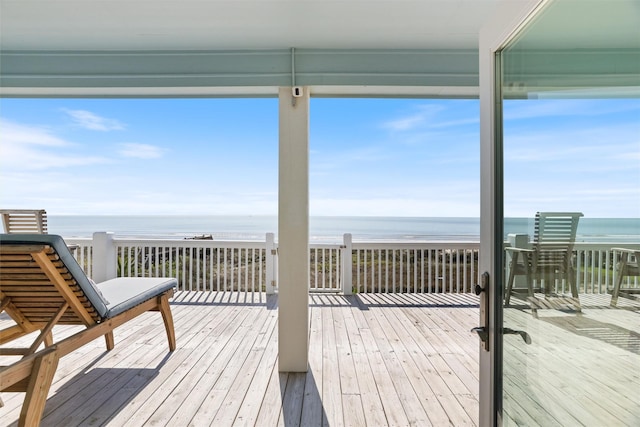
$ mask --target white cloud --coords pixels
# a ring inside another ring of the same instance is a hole
[[[119,154],[125,157],[131,158],[146,159],[151,159],[158,158],[162,157],[165,151],[163,148],[147,144],[131,143],[124,143],[120,145]]]
[[[0,166],[4,170],[43,170],[55,168],[65,168],[75,166],[83,166],[100,163],[108,163],[107,159],[97,156],[88,156],[74,155],[34,149],[26,146],[3,147],[2,150],[2,156],[0,160]]]
[[[70,145],[70,143],[51,134],[48,129],[34,126],[27,126],[4,119],[0,119],[0,126],[1,130],[0,137],[0,142],[3,148],[3,153],[5,148],[14,145],[24,145],[22,144],[45,146],[56,146],[58,147]]]
[[[418,113],[413,115],[390,121],[383,124],[383,127],[395,131],[404,131],[413,129],[423,124],[426,119],[425,115],[421,113]]]
[[[479,123],[479,117],[477,113],[467,117],[460,117],[461,113],[452,111],[443,105],[422,105],[417,107],[417,112],[397,119],[388,121],[382,124],[382,128],[397,132],[409,132],[419,130],[430,130],[437,129],[441,132],[449,135],[453,134],[446,128],[458,128],[462,126],[477,124]]]
[[[430,124],[431,120],[440,112],[444,110],[444,106],[432,105],[423,105],[418,107],[418,111],[410,115],[383,123],[381,127],[394,131],[407,131],[422,127],[425,125]]]
[[[97,156],[85,156],[72,153],[77,145],[51,134],[49,130],[34,126],[28,126],[0,119],[2,130],[0,134],[0,167],[2,171],[42,170],[56,168],[66,168],[72,166],[80,166],[108,162],[107,159]]]
[[[444,121],[440,121],[436,123],[434,123],[429,127],[436,128],[444,128],[461,126],[473,124],[479,124],[480,122],[479,117],[471,117],[469,118],[465,118],[461,119]]]
[[[77,125],[83,128],[100,131],[123,130],[126,126],[117,120],[99,116],[91,112],[84,110],[73,110],[63,109],[73,120]]]

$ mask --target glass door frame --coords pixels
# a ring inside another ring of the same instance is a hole
[[[503,203],[502,90],[501,52],[509,43],[551,0],[532,0],[528,2],[504,2],[490,21],[481,29],[479,41],[479,76],[481,171],[480,175],[481,186],[480,209],[481,223],[479,272],[487,273],[488,280],[484,283],[480,298],[479,328],[486,333],[486,344],[479,339],[479,425],[485,427],[502,426],[502,329],[503,309],[502,305],[503,285],[502,273],[503,269]]]

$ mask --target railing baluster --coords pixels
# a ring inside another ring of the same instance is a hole
[[[222,252],[222,257],[223,255],[222,262],[222,268],[223,272],[222,283],[222,290],[225,291],[228,289],[227,273],[228,269],[227,262],[227,257],[228,249],[225,248]]]
[[[463,259],[462,266],[463,270],[462,291],[464,293],[466,293],[468,288],[467,284],[468,282],[467,270],[468,260],[468,252],[467,250],[463,250]]]
[[[424,294],[424,289],[425,281],[424,283],[425,275],[425,267],[424,269],[425,263],[425,249],[420,249],[420,292]]]
[[[427,261],[428,265],[427,280],[427,285],[428,293],[432,293],[433,291],[432,274],[433,273],[432,268],[433,263],[431,261],[433,254],[432,249],[427,249]]]
[[[387,267],[391,269],[392,292],[396,293],[395,292],[395,288],[396,268],[396,250],[394,249],[395,250],[391,250],[391,254],[392,258],[390,266],[388,263]],[[388,292],[388,289],[385,289],[385,292]]]
[[[453,284],[454,286],[453,279],[453,258],[452,254],[453,252],[451,249],[449,252],[449,275],[448,279],[449,287],[449,292],[453,294]]]
[[[322,254],[321,258],[322,262],[320,272],[321,270],[322,285],[322,289],[326,289],[326,273],[325,269],[326,261],[326,252],[324,248],[322,248],[321,253]]]
[[[187,282],[187,263],[188,253],[187,255],[188,248],[184,247],[186,248],[181,248],[179,263],[180,274],[182,278],[184,284],[183,286],[185,290],[189,290],[190,283],[189,285]]]
[[[311,287],[315,289],[319,288],[318,287],[318,249],[314,247],[313,252],[314,263],[313,266],[313,273],[311,276]]]
[[[268,287],[267,281],[270,280],[266,276],[267,250],[259,247],[258,252],[258,258],[259,260],[257,268],[258,269],[257,274],[257,288],[260,293],[260,301],[262,301],[262,292],[266,292]],[[264,269],[262,268],[264,264]]]
[[[230,251],[230,260],[229,275],[230,279],[229,280],[229,286],[228,288],[231,292],[239,290],[239,285],[236,281],[236,277],[235,260],[237,250],[233,247]]]
[[[363,270],[363,284],[365,289],[367,288],[368,280],[368,269],[369,271],[368,264],[368,250],[365,249],[363,252],[363,258],[364,256],[363,263],[364,261]],[[371,289],[372,288],[371,292],[374,292],[373,285],[372,283]]]
[[[357,285],[357,289],[360,289],[361,283],[361,252],[360,250],[356,250],[356,258],[357,266],[356,271],[357,279],[356,281]],[[366,287],[363,287],[363,292],[365,293],[367,292]]]
[[[250,264],[248,264],[248,268],[250,268],[251,274],[251,280],[250,278],[251,286],[251,293],[255,295],[256,289],[256,271],[255,269],[256,265],[255,261],[256,257],[256,249],[251,247],[250,251],[251,255]]]
[[[417,264],[419,260],[418,254],[416,249],[412,249],[413,257],[413,261],[412,265],[413,271],[413,293],[417,293],[418,291],[418,274],[417,276],[418,268],[418,264]]]

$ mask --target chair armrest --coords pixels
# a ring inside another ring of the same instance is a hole
[[[640,254],[640,249],[633,249],[625,248],[615,247],[611,249],[612,251],[630,253],[628,254]]]
[[[506,247],[505,250],[514,252],[531,253],[535,252],[536,251],[532,249],[513,247]]]

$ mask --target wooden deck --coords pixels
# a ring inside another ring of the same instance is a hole
[[[172,304],[179,348],[169,354],[162,322],[158,313],[147,313],[115,331],[116,349],[106,353],[103,340],[97,340],[61,359],[47,402],[42,426],[106,425],[113,426],[361,426],[412,425],[416,426],[477,425],[478,415],[478,338],[468,330],[478,323],[477,297],[473,295],[419,294],[363,294],[355,296],[317,295],[310,296],[310,370],[306,373],[280,374],[277,367],[277,298],[262,296],[262,302],[253,302],[244,293],[178,293]],[[512,345],[505,373],[512,387],[505,404],[509,418],[521,425],[535,425],[537,420],[551,421],[543,425],[579,425],[581,419],[590,425],[638,425],[639,350],[631,341],[609,343],[605,353],[595,348],[578,322],[572,330],[552,319],[560,314],[540,311],[538,320],[523,310],[509,310],[511,325],[529,329],[534,345]],[[543,398],[544,407],[532,402],[528,393],[544,394],[544,382],[563,383],[562,374],[573,360],[571,353],[556,354],[540,348],[541,338],[556,340],[562,350],[587,353],[580,380],[592,380],[580,394],[593,393],[594,404],[585,409],[574,406],[569,389],[563,397],[552,393]],[[616,312],[638,321],[638,307],[616,310],[584,300],[582,319],[619,324]],[[5,407],[0,409],[0,425],[16,425],[23,394],[2,393]],[[621,400],[610,389],[596,388],[603,385],[609,369],[621,383],[621,392],[629,395]],[[526,351],[544,352],[549,363],[544,368],[526,365]],[[55,330],[58,337],[74,332],[75,326]],[[524,381],[544,374],[544,381]],[[0,327],[8,320],[0,316]],[[592,422],[606,420],[606,424]]]
[[[179,349],[169,354],[162,324],[158,313],[147,313],[115,331],[116,345],[113,351],[106,353],[103,340],[97,340],[62,359],[49,395],[42,426],[100,425],[121,426],[165,425],[172,426],[289,426],[472,425],[477,424],[478,404],[478,340],[469,331],[478,321],[476,296],[418,295],[411,294],[354,296],[314,295],[310,296],[310,368],[307,373],[279,374],[277,364],[277,298],[269,297],[266,304],[243,301],[244,294],[188,293],[177,294],[172,303]],[[0,424],[15,425],[24,394],[3,393],[5,407],[0,409]],[[72,332],[75,327],[56,329],[57,335]]]
[[[640,426],[640,301],[632,298],[619,299],[618,309],[609,308],[611,295],[580,294],[582,313],[563,309],[539,308],[537,318],[532,316],[530,310],[506,309],[504,313],[506,327],[527,331],[532,339],[532,345],[526,345],[518,335],[504,336],[504,415],[509,421],[506,425],[531,426],[601,426],[611,427]]]

